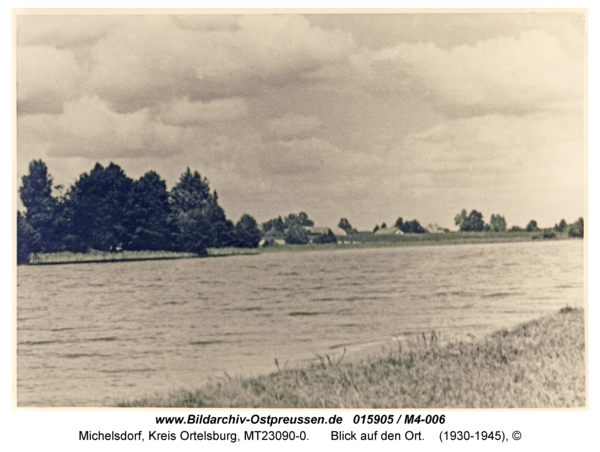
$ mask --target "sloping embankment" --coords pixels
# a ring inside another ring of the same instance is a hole
[[[194,391],[183,391],[161,399],[144,399],[122,404],[122,406],[169,407],[337,408],[545,408],[586,407],[584,310],[565,308],[556,314],[523,324],[510,331],[501,330],[476,343],[456,342],[440,346],[433,340],[398,349],[365,360],[333,363],[326,362],[303,369],[290,369],[269,375],[251,378],[236,378],[228,381],[214,382]]]

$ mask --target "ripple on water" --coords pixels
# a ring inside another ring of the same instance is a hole
[[[65,266],[18,267],[17,315],[17,378],[19,406],[99,406],[197,385],[209,378],[273,372],[273,357],[292,363],[311,362],[316,355],[346,348],[363,349],[366,345],[386,343],[396,335],[435,331],[460,334],[483,332],[503,328],[558,310],[566,305],[583,306],[583,248],[579,240],[548,243],[526,243],[359,249],[289,253],[267,253],[246,258],[200,259],[79,265]]]

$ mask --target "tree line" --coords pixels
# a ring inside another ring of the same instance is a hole
[[[43,160],[33,160],[29,166],[29,174],[23,176],[19,194],[26,211],[17,213],[17,262],[27,262],[31,253],[71,251],[76,252],[86,252],[91,249],[103,251],[138,250],[193,252],[205,256],[209,247],[257,247],[261,237],[261,233],[254,218],[245,213],[236,224],[227,219],[223,209],[219,206],[217,191],[211,191],[207,179],[188,169],[182,174],[178,183],[168,192],[165,181],[155,171],[149,171],[137,180],[130,179],[118,165],[111,163],[105,168],[99,163],[88,173],[84,173],[63,195],[53,196],[53,181]]]
[[[460,213],[456,215],[454,220],[460,231],[467,232],[484,232],[488,231],[499,232],[503,232],[507,231],[507,227],[506,221],[504,217],[498,214],[492,214],[489,223],[485,223],[482,213],[474,210],[468,215],[464,208]],[[552,238],[552,232],[558,232],[560,233],[567,232],[570,237],[583,237],[584,233],[584,220],[580,217],[574,223],[569,224],[563,219],[552,228],[540,229],[535,220],[531,220],[524,229],[518,226],[512,226],[508,231],[513,232],[525,231],[526,232],[533,232],[544,231],[544,238]]]
[[[107,251],[165,251],[190,252],[206,256],[208,248],[233,247],[250,248],[257,247],[263,238],[265,247],[283,238],[287,244],[336,243],[337,239],[331,230],[321,234],[310,233],[314,223],[305,212],[272,219],[259,225],[251,215],[244,214],[236,224],[229,220],[219,205],[217,192],[211,190],[207,179],[187,168],[176,185],[169,191],[164,180],[154,171],[149,171],[137,180],[130,179],[118,165],[111,163],[105,167],[98,163],[89,173],[85,173],[63,194],[53,196],[53,188],[62,191],[62,186],[55,187],[46,165],[42,160],[33,160],[29,166],[29,174],[23,176],[19,194],[26,212],[17,212],[17,258],[19,263],[27,262],[31,254],[68,251],[80,253],[92,250]],[[498,214],[492,214],[488,224],[483,219],[483,214],[475,210],[468,214],[464,208],[455,218],[455,223],[462,232],[507,231],[505,218]],[[551,229],[544,230],[544,238],[552,238],[555,232],[566,232],[573,237],[583,237],[583,218],[569,224],[563,219]],[[428,232],[417,220],[404,221],[400,216],[394,226],[403,232],[422,234]],[[345,217],[337,225],[349,235],[358,233]],[[525,229],[515,226],[507,230],[533,232],[540,231],[535,220],[531,220]],[[373,232],[388,227],[384,224],[375,226]]]

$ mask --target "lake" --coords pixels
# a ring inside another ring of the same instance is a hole
[[[17,406],[88,407],[114,406],[120,401],[159,394],[164,395],[181,388],[193,389],[209,379],[251,375],[276,371],[275,361],[296,365],[312,361],[315,357],[356,351],[422,332],[436,331],[441,337],[476,337],[557,311],[564,306],[580,307],[584,305],[583,241],[577,240],[425,246],[273,253],[215,258],[17,267]]]

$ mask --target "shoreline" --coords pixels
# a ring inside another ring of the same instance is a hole
[[[556,313],[521,324],[509,330],[502,329],[473,341],[453,340],[440,344],[435,333],[427,333],[415,342],[385,352],[371,353],[372,349],[348,356],[319,357],[320,362],[254,377],[236,377],[226,381],[212,381],[194,390],[184,390],[161,397],[154,397],[120,402],[119,407],[297,408],[564,408],[582,408],[586,406],[585,328],[584,309],[566,307]]]
[[[42,253],[33,256],[32,261],[26,264],[19,264],[28,266],[95,263],[132,262],[150,260],[196,259],[201,258],[258,255],[265,253],[280,252],[293,252],[343,250],[369,248],[383,248],[396,247],[453,245],[528,242],[534,241],[583,240],[579,238],[572,238],[564,234],[560,235],[553,239],[542,239],[534,233],[466,233],[453,232],[442,234],[416,234],[412,236],[398,236],[391,239],[381,240],[373,240],[369,237],[365,240],[352,240],[352,236],[338,237],[338,244],[281,245],[269,247],[249,248],[218,248],[208,249],[208,256],[200,256],[193,253],[158,251],[124,251],[115,253],[95,251],[88,253],[73,253],[69,252],[53,253]]]

